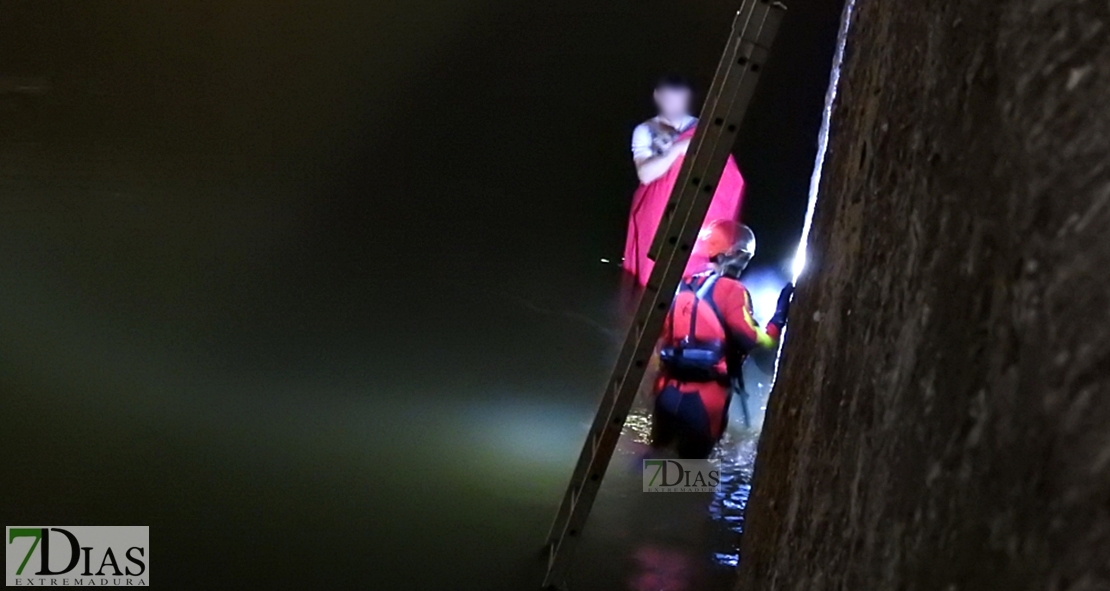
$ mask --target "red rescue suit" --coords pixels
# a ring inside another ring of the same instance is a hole
[[[655,384],[655,411],[653,425],[653,445],[664,446],[676,440],[682,457],[707,457],[724,432],[731,393],[730,378],[740,376],[740,368],[748,354],[757,347],[775,348],[780,335],[780,326],[772,324],[764,331],[754,318],[750,293],[739,280],[708,271],[686,279],[680,287],[666,320],[659,345],[661,369]]]
[[[641,184],[634,192],[623,258],[623,268],[635,277],[640,286],[646,285],[655,263],[647,255],[673,191],[685,157],[680,155],[664,175],[646,185]],[[730,154],[719,180],[707,214],[703,219],[707,221],[718,219],[736,220],[739,216],[745,183],[734,159]],[[685,270],[690,273],[704,271],[708,265],[706,260],[697,253],[693,253]],[[677,140],[694,138],[694,127],[676,137]]]

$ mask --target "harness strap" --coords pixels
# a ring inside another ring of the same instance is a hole
[[[699,302],[706,301],[711,307],[720,321],[720,316],[712,302],[711,294],[719,275],[713,272],[698,289],[694,291],[695,297],[692,310],[689,333],[686,339],[696,339],[696,327],[698,314]],[[693,287],[693,280],[690,283],[691,290]]]

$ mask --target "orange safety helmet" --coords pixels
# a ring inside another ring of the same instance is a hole
[[[720,255],[729,255],[746,254],[749,259],[754,256],[755,248],[755,235],[749,227],[736,221],[725,219],[717,219],[704,226],[698,236],[694,252],[703,256],[712,261]]]
[[[723,275],[737,277],[745,269],[755,252],[755,235],[749,227],[734,220],[717,219],[704,226],[698,237],[693,254],[703,256],[716,265]]]

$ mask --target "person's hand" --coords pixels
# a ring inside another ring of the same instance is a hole
[[[794,291],[794,285],[791,283],[787,283],[780,292],[777,302],[777,310],[783,310],[788,311],[790,302]]]
[[[670,148],[670,152],[676,154],[682,155],[686,154],[688,149],[690,145],[690,139],[688,136],[687,138],[683,138],[673,142]]]
[[[794,290],[794,285],[791,283],[787,283],[780,292],[778,299],[775,313],[769,324],[775,324],[781,328],[786,322],[789,312],[790,304]]]

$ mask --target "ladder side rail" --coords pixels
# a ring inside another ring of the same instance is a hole
[[[692,142],[690,157],[685,160],[666,212],[653,243],[656,264],[627,335],[559,511],[548,535],[548,568],[544,583],[545,588],[555,588],[565,577],[573,549],[585,523],[616,445],[626,416],[637,394],[672,298],[687,263],[692,246],[711,202],[716,182],[723,170],[782,16],[784,6],[764,0],[748,0],[737,15],[731,35],[703,110],[703,119]]]

